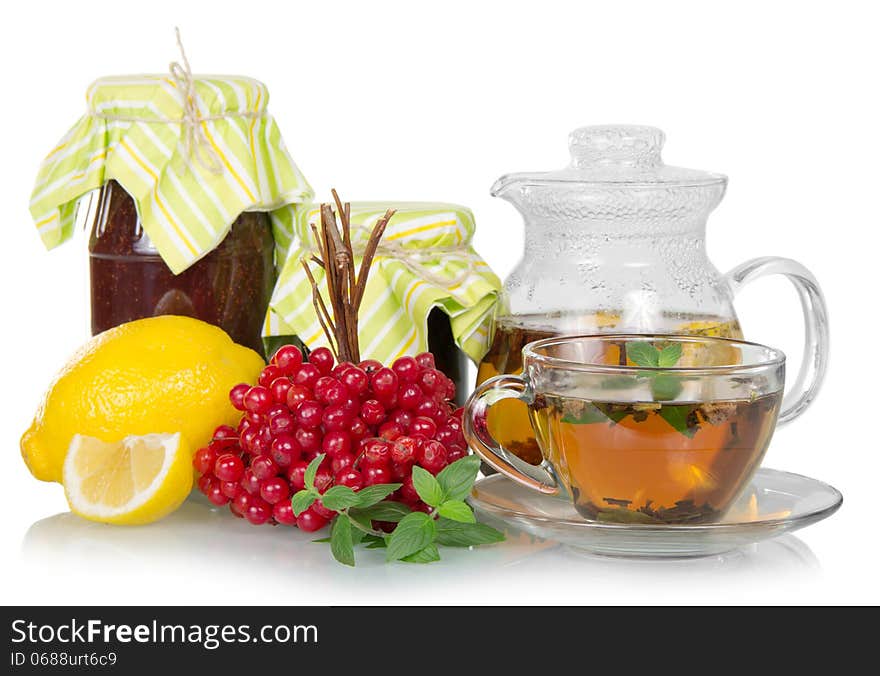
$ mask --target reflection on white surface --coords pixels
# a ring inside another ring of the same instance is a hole
[[[408,564],[385,564],[381,550],[359,550],[356,570],[332,562],[327,545],[311,543],[315,536],[289,528],[253,526],[193,499],[164,521],[144,527],[124,528],[88,522],[66,512],[33,523],[23,540],[23,563],[57,589],[58,602],[123,603],[450,603],[480,602],[482,592],[489,592],[492,603],[574,603],[639,601],[639,590],[655,592],[659,584],[673,596],[676,589],[711,589],[720,583],[752,586],[756,580],[767,577],[787,581],[815,575],[819,566],[808,546],[790,535],[710,558],[671,561],[627,560],[584,555],[551,542],[511,532],[505,544],[469,550],[444,548],[442,562],[423,566]]]

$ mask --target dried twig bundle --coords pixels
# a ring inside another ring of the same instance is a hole
[[[320,208],[320,229],[311,223],[311,227],[319,257],[314,255],[301,261],[311,285],[313,302],[319,322],[330,344],[330,348],[338,362],[359,362],[360,358],[358,338],[358,313],[363,297],[369,272],[381,238],[389,221],[395,212],[390,208],[373,228],[363,252],[359,270],[355,271],[355,256],[351,242],[350,203],[343,204],[334,188],[332,192],[336,208],[335,213],[332,205],[324,203]],[[309,260],[324,269],[330,308],[325,303],[309,265]],[[337,220],[337,212],[341,223],[341,232]]]

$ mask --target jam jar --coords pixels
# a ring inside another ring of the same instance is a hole
[[[202,320],[222,328],[237,343],[247,346],[263,355],[262,329],[276,277],[274,262],[274,241],[268,215],[264,212],[244,212],[238,216],[224,240],[214,249],[176,276],[165,263],[142,228],[134,201],[119,183],[110,179],[99,191],[89,241],[91,296],[91,327],[93,335],[131,320],[161,315],[184,315]]]

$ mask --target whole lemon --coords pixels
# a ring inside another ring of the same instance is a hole
[[[255,382],[264,363],[256,352],[234,343],[225,332],[214,326],[192,318],[170,315],[144,319],[121,325],[95,336],[78,350],[54,379],[38,409],[33,422],[21,439],[21,454],[31,473],[40,480],[60,482],[66,453],[74,434],[86,435],[110,442],[132,435],[179,432],[195,448],[209,440],[216,425],[236,425],[239,415],[229,402],[228,391],[240,382]]]

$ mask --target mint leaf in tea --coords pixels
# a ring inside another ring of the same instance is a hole
[[[589,519],[630,523],[700,523],[716,519],[732,501],[741,482],[758,466],[772,435],[782,393],[774,393],[750,399],[703,402],[632,402],[588,400],[545,394],[530,408],[531,419],[550,460],[573,496],[577,510]]]

